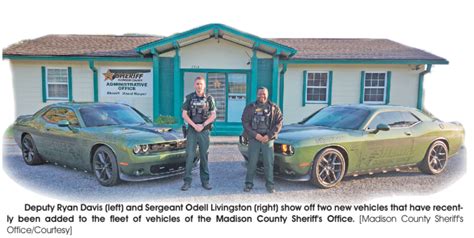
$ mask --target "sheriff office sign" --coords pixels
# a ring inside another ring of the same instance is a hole
[[[152,73],[151,69],[119,69],[103,68],[100,75],[99,82],[99,92],[101,97],[152,97],[153,82],[152,79]]]

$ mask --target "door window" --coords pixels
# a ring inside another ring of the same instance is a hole
[[[380,113],[372,120],[367,129],[372,130],[376,129],[377,125],[381,124],[385,124],[393,128],[399,127],[403,127],[403,118],[400,112],[394,112],[384,112]]]
[[[75,113],[70,109],[66,108],[52,108],[43,114],[43,119],[49,123],[56,124],[58,124],[59,121],[64,120],[70,121],[69,122],[72,127],[73,126],[79,126],[79,122],[77,118]]]
[[[227,122],[240,122],[242,113],[246,105],[246,74],[230,73],[228,76],[228,95],[227,93],[228,101],[228,109]]]

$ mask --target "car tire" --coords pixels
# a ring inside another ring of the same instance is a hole
[[[106,146],[101,146],[93,153],[92,164],[92,168],[95,176],[101,185],[106,186],[114,186],[120,182],[117,161],[116,156],[110,148]]]
[[[26,164],[31,165],[39,165],[44,163],[44,161],[41,157],[38,152],[35,144],[31,135],[27,134],[22,138],[21,143],[22,156]]]
[[[311,181],[313,184],[320,188],[325,189],[331,188],[335,186],[341,181],[345,174],[346,166],[345,159],[343,155],[339,150],[332,148],[326,148],[317,154],[317,155],[313,162]]]
[[[439,140],[432,143],[428,149],[423,160],[418,164],[418,167],[423,173],[428,174],[435,175],[443,172],[447,165],[448,161],[448,148],[445,142]]]

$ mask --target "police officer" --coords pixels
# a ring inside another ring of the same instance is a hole
[[[274,141],[277,137],[282,127],[283,116],[278,106],[268,100],[268,89],[264,87],[259,87],[257,94],[257,101],[246,106],[242,116],[242,122],[244,129],[244,137],[248,138],[248,163],[244,191],[249,193],[253,187],[253,181],[256,171],[258,159],[261,151],[263,157],[264,171],[266,183],[266,188],[269,193],[275,192],[273,177],[274,154],[273,147]]]
[[[209,183],[208,154],[210,135],[210,131],[212,124],[216,117],[216,111],[215,102],[212,96],[205,94],[206,83],[204,77],[198,76],[194,81],[195,92],[192,93],[186,96],[186,100],[182,106],[182,117],[188,124],[186,150],[187,154],[184,183],[180,190],[186,191],[191,187],[192,175],[192,170],[197,146],[199,146],[200,160],[200,176],[202,187],[208,190],[213,189]]]

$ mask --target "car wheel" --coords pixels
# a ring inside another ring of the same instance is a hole
[[[92,159],[92,164],[94,173],[97,179],[101,185],[106,186],[111,186],[116,185],[119,181],[118,167],[116,157],[112,150],[105,146],[100,146],[95,152]]]
[[[312,176],[311,180],[313,184],[320,188],[327,189],[336,186],[342,179],[345,173],[346,168],[345,163],[345,159],[341,152],[336,149],[331,148],[327,148],[320,152],[316,157],[313,163]]]
[[[31,165],[36,165],[43,164],[44,160],[42,159],[37,151],[36,145],[35,144],[31,135],[27,134],[23,138],[21,142],[22,155],[24,160],[26,164]]]
[[[420,170],[424,173],[429,174],[438,174],[442,172],[446,167],[448,160],[448,148],[446,144],[442,141],[436,141],[430,145],[424,158],[422,162],[418,166]]]

